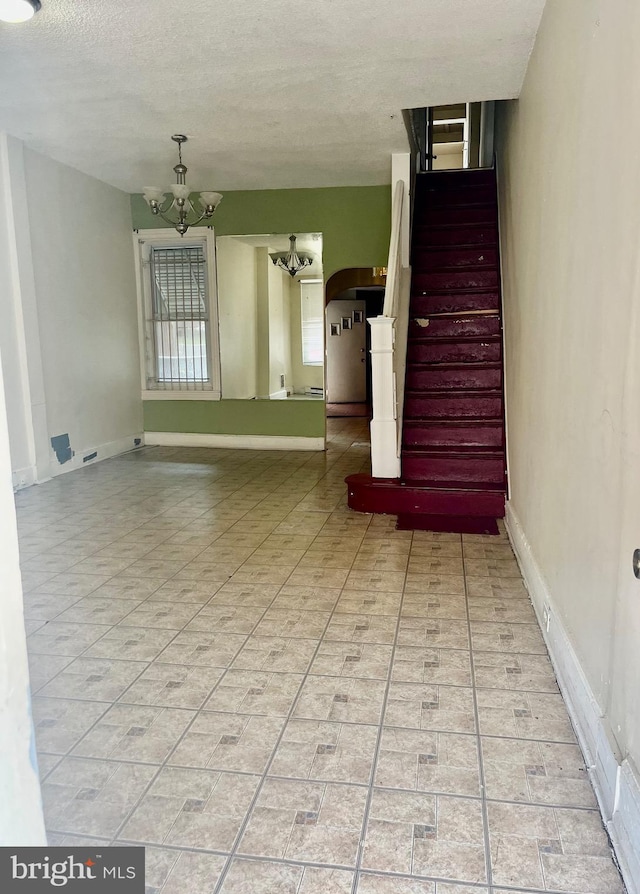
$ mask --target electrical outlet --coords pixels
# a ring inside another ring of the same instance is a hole
[[[280,376],[280,387],[283,388],[285,387],[285,376],[284,374]]]
[[[551,612],[550,607],[546,604],[544,604],[543,609],[543,619],[546,631],[549,632],[550,626],[551,616]]]

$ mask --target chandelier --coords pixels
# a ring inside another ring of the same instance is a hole
[[[187,141],[187,136],[180,134],[174,134],[171,139],[178,144],[178,162],[173,169],[176,175],[177,182],[170,185],[170,196],[163,188],[153,187],[144,187],[144,198],[154,215],[159,216],[173,227],[183,236],[187,231],[189,227],[199,223],[204,219],[211,218],[222,198],[221,193],[210,191],[205,191],[193,194],[193,199],[186,183],[187,166],[182,163],[182,144]]]
[[[26,22],[33,17],[35,13],[41,9],[41,4],[40,0],[0,0],[0,21],[14,24]]]
[[[296,248],[296,235],[289,236],[290,246],[288,251],[270,253],[270,256],[275,266],[279,267],[293,277],[301,270],[313,263],[313,255],[306,252],[298,252]]]

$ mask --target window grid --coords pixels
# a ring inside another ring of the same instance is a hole
[[[150,387],[157,390],[210,390],[210,348],[207,335],[209,315],[205,245],[151,247],[150,257],[151,303],[150,338],[153,352]]]

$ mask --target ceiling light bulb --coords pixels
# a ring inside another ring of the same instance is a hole
[[[41,4],[40,0],[0,0],[0,20],[7,23],[21,23],[27,21],[32,18],[37,11],[41,8]]]

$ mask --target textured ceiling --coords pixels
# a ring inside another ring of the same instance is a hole
[[[168,137],[178,131],[190,136],[184,155],[192,188],[243,189],[380,184],[389,181],[389,153],[407,149],[401,109],[454,102],[512,98],[519,92],[545,0],[315,0],[309,3],[286,0],[80,0],[43,0],[42,10],[25,26],[0,24],[0,126],[35,149],[132,193],[147,184],[165,185],[173,175],[174,147]]]

